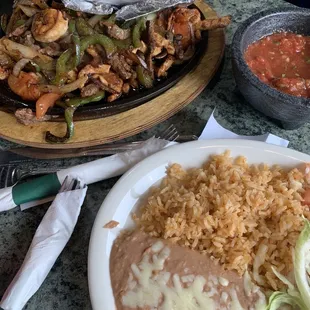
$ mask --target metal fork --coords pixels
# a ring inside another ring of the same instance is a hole
[[[54,167],[38,168],[25,168],[25,167],[14,164],[10,164],[5,166],[0,167],[0,188],[9,187],[9,186],[13,186],[22,180],[32,176],[41,175],[55,172],[58,170]],[[63,169],[67,168],[67,166],[63,166]]]
[[[30,177],[35,176],[57,172],[55,171],[59,170],[56,166],[41,167],[37,167],[25,168],[22,164],[14,163],[12,165],[8,165],[0,167],[0,188],[8,187],[13,186],[22,180]],[[170,125],[169,127],[154,137],[170,141],[175,141],[179,136],[178,132],[174,125]],[[133,150],[141,146],[145,141],[140,141],[138,142],[134,142],[128,143],[128,146],[124,148],[124,146],[118,148],[117,146],[114,148],[112,153],[116,153],[121,152]],[[68,167],[67,165],[62,165],[61,169],[64,169]]]
[[[48,160],[53,159],[60,159],[77,157],[92,156],[96,156],[109,155],[121,152],[132,150],[142,145],[146,141],[142,141],[126,142],[117,142],[94,146],[71,149],[53,149],[48,151],[48,152],[44,149],[30,147],[22,148],[14,148],[9,150],[16,154],[24,156],[31,158],[40,159],[44,159]],[[176,129],[174,125],[172,125],[155,137],[165,139],[169,141],[173,141],[180,138],[180,142],[184,142],[185,139],[191,139],[192,136],[179,136]]]
[[[83,187],[81,183],[78,179],[72,178],[72,179],[67,176],[63,182],[61,187],[58,192],[59,193],[68,191],[75,190],[83,188],[85,188],[86,185],[83,185]]]

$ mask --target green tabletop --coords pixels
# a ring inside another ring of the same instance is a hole
[[[180,134],[192,134],[199,135],[214,108],[216,107],[215,116],[219,123],[228,129],[242,135],[256,135],[268,132],[275,134],[290,141],[289,147],[310,154],[310,123],[297,130],[286,131],[277,126],[269,119],[249,106],[244,100],[236,89],[235,83],[232,75],[230,46],[233,34],[240,23],[251,15],[265,9],[287,5],[283,0],[211,0],[206,1],[215,8],[220,15],[229,14],[234,18],[232,24],[227,31],[227,43],[224,66],[220,79],[210,88],[205,89],[202,94],[187,107],[167,121],[146,132],[140,134],[138,138],[146,139],[171,124],[176,124]],[[28,303],[26,309],[31,310],[43,309],[47,310],[64,309],[68,310],[91,309],[87,279],[87,259],[89,239],[93,223],[102,202],[117,180],[115,178],[110,180],[101,182],[90,186],[81,213],[79,220],[72,237],[40,289]],[[18,270],[23,260],[36,229],[49,205],[44,205],[22,212],[17,209],[8,212],[0,213],[0,298]],[[58,164],[73,165],[91,158],[58,161]],[[1,140],[0,145],[4,148],[8,148],[11,144]]]

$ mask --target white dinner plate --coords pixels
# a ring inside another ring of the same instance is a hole
[[[170,147],[151,156],[142,161],[121,177],[109,193],[103,203],[97,215],[92,231],[90,242],[88,261],[88,277],[91,301],[94,310],[115,310],[114,299],[110,281],[109,264],[109,258],[112,245],[114,240],[122,229],[133,227],[134,223],[131,219],[131,214],[137,202],[148,190],[152,186],[165,176],[166,167],[170,164],[175,163],[180,163],[184,168],[199,167],[207,160],[210,155],[223,153],[226,150],[230,150],[233,157],[241,155],[246,156],[249,163],[266,163],[270,165],[277,164],[286,168],[291,168],[303,162],[310,162],[310,156],[293,150],[260,142],[245,140],[210,140],[206,141],[196,141],[177,145]],[[118,227],[113,229],[106,229],[102,227],[112,219],[120,223]]]

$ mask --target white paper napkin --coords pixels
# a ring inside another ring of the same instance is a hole
[[[76,224],[82,204],[86,195],[87,187],[86,188],[59,193],[46,213],[37,230],[21,267],[10,285],[7,289],[0,303],[0,306],[5,310],[21,310],[39,288],[45,279],[70,238]]]
[[[284,147],[288,147],[289,141],[272,134],[268,133],[262,135],[252,136],[248,136],[238,135],[224,128],[218,123],[214,117],[214,111],[213,111],[204,129],[199,138],[199,140],[222,139],[241,139],[261,141],[266,143],[273,144]]]
[[[142,146],[134,150],[117,154],[80,165],[63,170],[58,171],[57,174],[60,183],[62,183],[67,175],[71,176],[78,179],[82,179],[86,184],[90,184],[117,176],[121,175],[131,168],[133,166],[147,157],[161,150],[169,144],[169,141],[164,140],[155,138],[150,138],[144,142]]]

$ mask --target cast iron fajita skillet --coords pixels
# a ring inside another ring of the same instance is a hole
[[[187,62],[181,65],[172,67],[170,70],[167,78],[156,81],[154,87],[150,89],[143,89],[131,93],[111,103],[104,100],[96,103],[91,103],[79,108],[75,113],[74,120],[84,120],[105,117],[123,112],[145,103],[158,96],[173,86],[189,72],[197,66],[207,48],[208,36],[207,30],[202,33],[202,39],[196,46],[196,51],[193,57]],[[22,101],[22,99],[11,91],[5,81],[0,81],[0,110],[10,113],[14,113],[18,108],[29,108],[35,111],[35,102],[28,102]],[[4,13],[11,13],[12,10],[13,0],[0,0],[0,15]],[[59,116],[54,120],[63,121],[63,109],[58,107],[54,107],[47,113],[52,115]],[[4,36],[3,31],[0,36]]]

